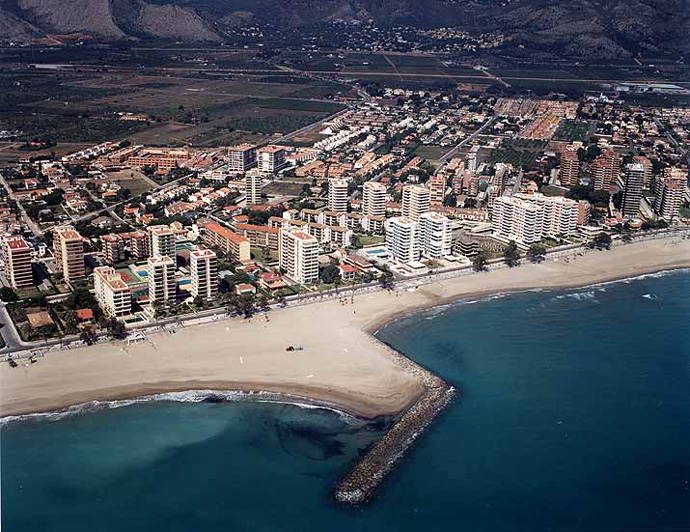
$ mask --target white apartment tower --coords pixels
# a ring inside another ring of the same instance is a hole
[[[303,231],[298,228],[284,228],[280,230],[280,247],[279,260],[280,268],[288,277],[301,284],[306,284],[313,283],[318,281],[319,269],[318,261],[319,247],[318,240],[314,237]]]
[[[328,202],[329,210],[338,213],[343,213],[347,212],[348,198],[348,188],[349,182],[344,179],[329,179],[328,198]]]
[[[258,170],[265,173],[272,173],[276,172],[285,166],[286,160],[286,153],[283,147],[272,145],[268,145],[257,150],[257,160]]]
[[[542,217],[543,221],[543,236],[557,236],[561,235],[566,236],[575,234],[577,230],[578,220],[580,216],[580,207],[579,202],[559,196],[546,196],[540,193],[530,194],[519,193],[512,196],[518,199],[536,204],[543,209]]]
[[[170,227],[166,225],[158,225],[156,226],[149,226],[147,229],[149,233],[149,243],[150,255],[153,257],[161,257],[166,256],[172,258],[176,257],[176,239],[174,233]]]
[[[53,246],[57,269],[63,273],[63,278],[68,282],[86,278],[85,270],[83,246],[83,240],[81,236],[73,227],[69,225],[55,228],[54,233]]]
[[[445,216],[438,213],[430,212],[421,215],[419,221],[419,236],[422,254],[425,256],[433,259],[438,258],[442,258],[451,254],[452,250],[452,231],[449,219]]]
[[[402,198],[402,213],[403,217],[408,218],[415,222],[418,221],[420,215],[430,210],[430,191],[422,186],[414,185],[408,185],[403,187]]]
[[[13,289],[27,288],[33,286],[33,281],[31,261],[31,249],[22,236],[14,235],[3,239],[2,244],[2,256],[4,263],[4,273],[7,280]]]
[[[164,303],[176,297],[175,263],[169,256],[153,256],[148,259],[147,268],[148,277],[149,299],[152,303],[158,301]]]
[[[190,252],[191,288],[191,293],[195,298],[200,296],[206,299],[211,299],[216,296],[218,289],[217,258],[216,254],[212,251],[208,249],[201,249]]]
[[[657,214],[667,220],[671,220],[679,215],[680,208],[683,203],[683,198],[686,186],[686,177],[680,173],[676,175],[669,172],[659,179],[656,184],[655,193],[654,209]]]
[[[399,262],[403,263],[407,263],[419,260],[421,253],[419,237],[418,225],[414,220],[404,217],[394,217],[387,220],[385,225],[386,231],[386,248],[390,257]]]
[[[500,197],[495,200],[492,215],[492,229],[495,235],[504,239],[513,240],[519,243],[528,244],[539,242],[542,238],[543,228],[543,208],[535,203],[512,197]]]
[[[103,311],[107,316],[114,317],[126,316],[131,314],[131,292],[121,275],[115,272],[114,268],[107,266],[94,268],[94,285],[95,297]]]
[[[385,216],[386,212],[386,202],[387,188],[384,184],[377,182],[370,181],[363,184],[362,214],[366,216]]]
[[[623,215],[632,217],[638,215],[640,211],[640,207],[645,176],[645,167],[640,163],[633,163],[628,165],[626,169],[625,184],[623,195],[622,210]]]

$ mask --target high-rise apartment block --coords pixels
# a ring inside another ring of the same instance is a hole
[[[169,256],[153,256],[148,259],[147,267],[149,296],[150,302],[166,302],[170,300],[174,300],[176,296],[175,262]]]
[[[153,257],[160,257],[167,256],[174,260],[176,256],[176,240],[174,232],[168,225],[158,225],[156,226],[150,226],[147,228],[149,235],[149,243],[150,255]]]
[[[678,216],[681,208],[686,187],[687,177],[680,172],[676,174],[667,171],[664,176],[657,180],[655,190],[654,209],[657,214],[667,220],[670,220]]]
[[[386,248],[390,257],[399,262],[403,263],[407,263],[419,260],[421,253],[419,238],[418,224],[412,219],[405,217],[394,217],[388,219],[385,224],[386,234]]]
[[[416,185],[408,185],[403,187],[402,196],[402,213],[403,217],[408,218],[415,222],[418,221],[420,215],[430,210],[430,193],[429,189]]]
[[[366,216],[385,216],[386,212],[386,204],[387,188],[384,184],[377,182],[370,181],[363,184],[362,214]]]
[[[84,259],[83,240],[80,234],[70,225],[55,228],[53,241],[54,253],[56,260],[56,264],[58,271],[62,272],[64,280],[68,282],[86,278]]]
[[[202,297],[210,300],[216,296],[218,288],[217,258],[215,253],[208,249],[201,249],[190,252],[191,288],[191,292],[194,297]]]
[[[625,184],[623,194],[622,211],[623,215],[633,217],[639,215],[642,195],[642,191],[644,187],[644,183],[645,169],[643,165],[639,163],[633,163],[626,166]]]
[[[94,290],[96,299],[105,314],[111,317],[117,317],[126,316],[131,314],[131,291],[120,274],[115,272],[114,268],[107,266],[94,268]]]
[[[33,286],[33,280],[31,260],[31,249],[22,236],[15,235],[4,238],[2,242],[2,256],[4,263],[4,274],[11,287],[15,289],[27,288]]]
[[[446,216],[434,212],[430,212],[420,215],[419,222],[419,234],[420,246],[422,255],[433,259],[442,258],[451,254],[452,250],[452,231],[450,221]]]
[[[318,281],[319,273],[318,257],[319,249],[318,239],[297,228],[285,228],[280,230],[280,250],[279,259],[280,269],[285,272],[288,277],[301,284],[308,284]]]
[[[434,176],[429,179],[430,204],[438,206],[443,205],[445,197],[446,185],[446,178],[442,176]]]
[[[591,165],[590,173],[594,183],[594,189],[597,190],[609,191],[611,184],[616,182],[620,175],[621,167],[621,158],[612,151],[608,151],[596,158]]]
[[[261,203],[261,193],[262,177],[260,172],[256,171],[248,171],[245,176],[245,187],[246,205],[257,205]]]
[[[492,215],[492,229],[495,235],[502,238],[525,244],[531,244],[541,241],[544,223],[543,218],[543,208],[535,203],[512,197],[499,197],[494,203]]]
[[[343,213],[347,212],[348,198],[348,190],[349,182],[345,179],[329,179],[328,184],[328,204],[329,210],[338,213]]]
[[[567,150],[561,155],[559,173],[559,179],[561,186],[568,187],[576,185],[579,183],[579,178],[580,162],[576,151],[572,150]]]
[[[250,144],[245,143],[240,145],[231,147],[228,150],[228,169],[232,172],[245,172],[250,169],[255,167],[257,163],[257,154],[256,147]]]
[[[543,224],[542,232],[543,236],[567,236],[575,234],[577,230],[578,220],[580,213],[580,206],[577,201],[558,196],[546,196],[540,193],[530,194],[519,194],[514,195],[515,198],[533,203],[541,207],[543,210],[542,216]]]
[[[284,148],[279,146],[270,145],[261,148],[257,150],[257,163],[259,171],[266,173],[272,173],[276,172],[285,166],[286,162],[286,153]]]

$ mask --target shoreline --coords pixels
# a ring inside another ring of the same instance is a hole
[[[610,251],[591,251],[574,261],[600,266],[603,260],[618,264],[624,255],[645,253],[648,261],[573,277],[566,273],[575,266],[551,261],[438,281],[393,295],[384,291],[356,295],[352,312],[335,300],[271,311],[270,321],[234,319],[182,328],[180,341],[174,341],[164,332],[152,334],[147,342],[130,346],[117,342],[52,353],[30,367],[11,370],[6,363],[0,366],[0,417],[52,412],[92,401],[127,400],[145,396],[194,390],[216,390],[220,392],[271,393],[303,398],[359,418],[399,415],[417,402],[424,392],[419,379],[411,375],[391,353],[398,353],[377,338],[376,334],[389,323],[425,310],[466,300],[536,290],[566,290],[690,268],[690,240],[672,243],[665,239],[616,246]],[[234,333],[226,349],[244,351],[238,358],[245,367],[250,357],[262,358],[260,365],[243,375],[235,372],[245,368],[227,360],[218,344],[224,342],[224,332]],[[285,345],[306,345],[305,354],[287,355],[283,353]],[[310,328],[309,319],[334,324],[332,334],[317,327]],[[201,347],[192,354],[179,353],[186,340]],[[208,372],[188,360],[198,355],[200,362],[214,363]],[[650,252],[661,248],[672,250],[670,260]],[[64,369],[78,373],[66,379],[55,370]],[[393,377],[386,382],[372,375],[373,371]],[[160,360],[148,364],[147,356],[157,356]],[[271,331],[280,320],[282,326]],[[32,378],[41,372],[41,379]],[[130,370],[126,365],[135,362]],[[169,364],[175,371],[167,371]],[[50,366],[49,372],[40,371]]]

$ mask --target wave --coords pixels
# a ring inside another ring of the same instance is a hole
[[[105,410],[122,408],[138,404],[153,402],[166,402],[194,403],[211,402],[218,403],[241,402],[252,402],[273,403],[290,405],[305,409],[325,410],[336,414],[348,424],[358,422],[358,418],[332,406],[311,402],[305,399],[285,394],[263,391],[250,392],[238,391],[198,390],[190,390],[179,392],[169,392],[138,397],[122,400],[97,400],[79,404],[55,411],[0,417],[0,427],[10,423],[29,421],[58,421],[67,417],[92,413]]]
[[[655,273],[641,274],[636,276],[624,278],[594,284],[587,286],[590,288],[598,288],[621,283],[625,284],[629,284],[634,281],[642,280],[652,278],[661,278],[680,273],[690,273],[690,268],[682,268],[678,269],[663,270]]]
[[[654,294],[643,294],[642,297],[649,300],[656,301],[660,300],[660,298]]]
[[[577,292],[558,295],[553,299],[558,300],[568,298],[574,299],[578,301],[592,301],[597,302],[596,295],[598,291],[592,290],[584,292]]]

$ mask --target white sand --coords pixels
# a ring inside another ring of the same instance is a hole
[[[401,291],[398,295],[381,292],[356,296],[354,304],[342,305],[337,301],[273,311],[268,322],[263,316],[247,321],[238,319],[179,329],[176,334],[161,333],[151,334],[147,343],[126,347],[120,342],[48,354],[35,364],[12,369],[6,364],[0,365],[0,416],[54,410],[94,400],[122,399],[165,392],[197,389],[270,391],[289,394],[336,407],[356,415],[371,416],[398,413],[417,400],[422,390],[420,381],[396,363],[389,350],[371,336],[370,332],[396,315],[466,297],[526,289],[575,287],[669,269],[690,267],[690,240],[665,239],[620,246],[611,251],[592,251],[567,263],[562,260],[474,275],[425,286],[413,292]],[[288,345],[303,346],[304,350],[291,353],[284,351]]]

